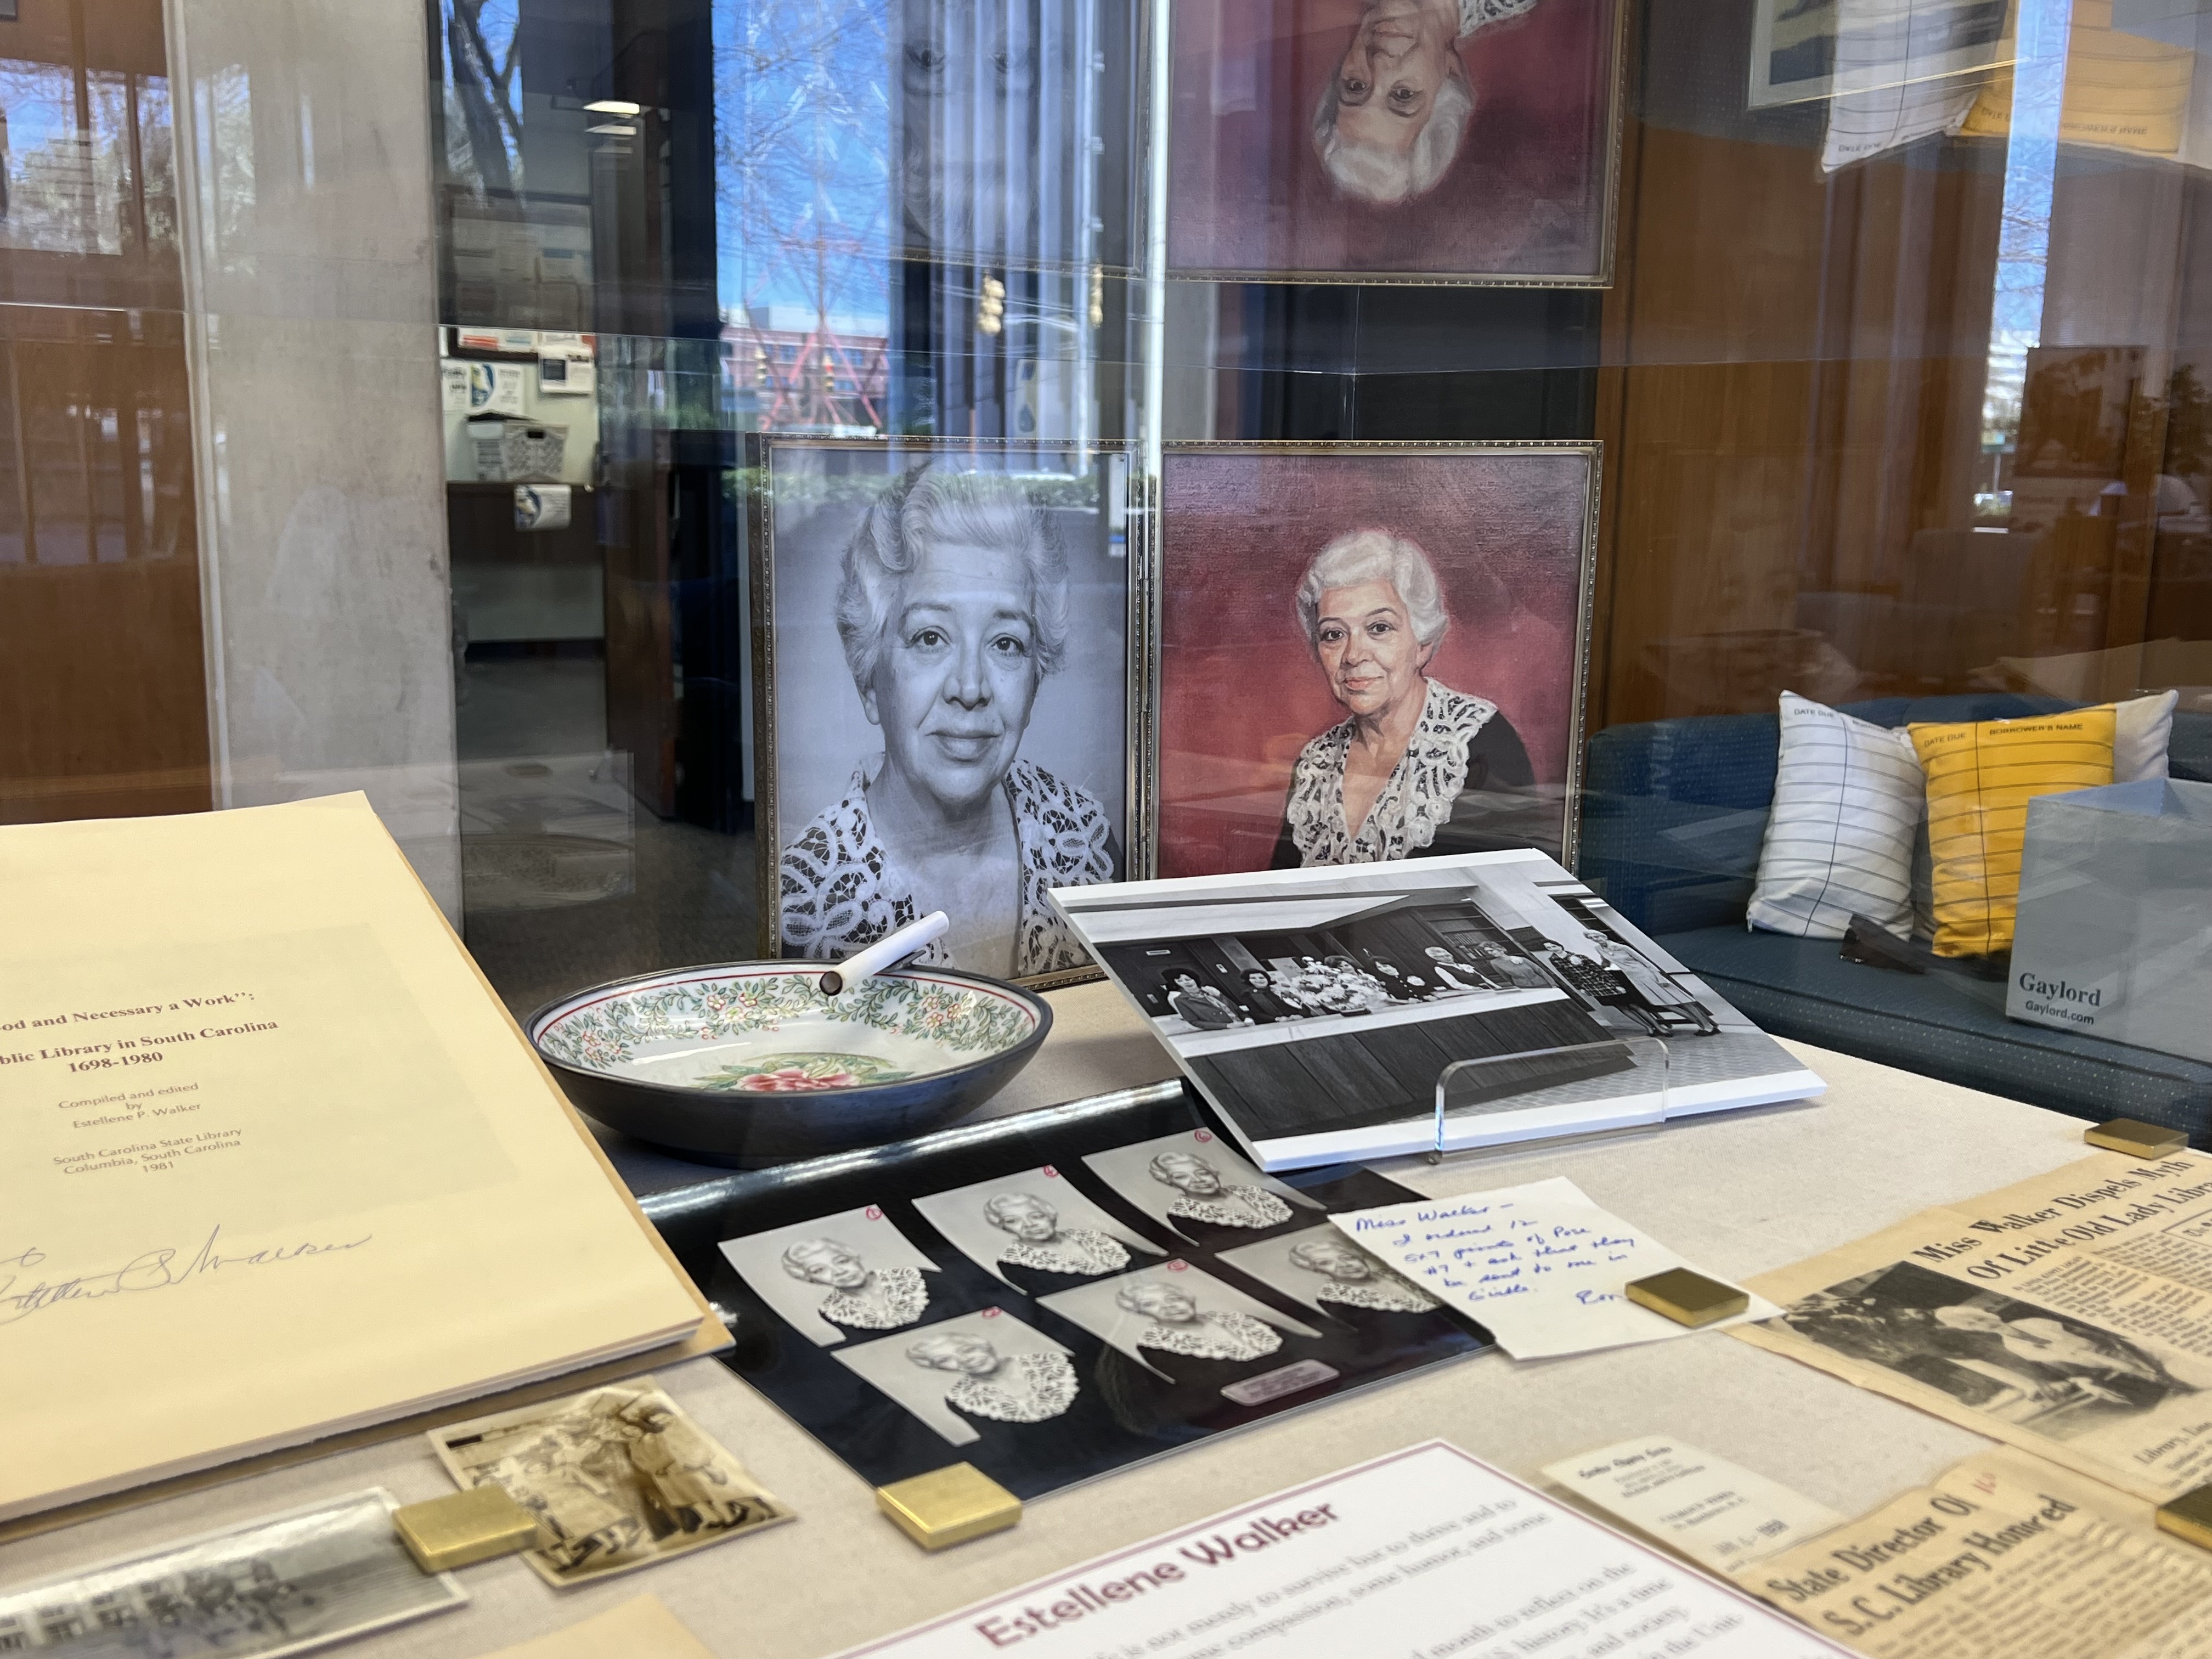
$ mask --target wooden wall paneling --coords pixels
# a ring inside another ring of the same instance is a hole
[[[211,804],[194,495],[190,465],[185,356],[180,326],[171,318],[0,306],[0,374],[12,416],[0,456],[0,823],[204,810]]]
[[[1808,149],[1645,126],[1626,180],[1620,284],[1608,303],[1601,431],[1612,440],[1612,496],[1604,540],[1602,663],[1593,673],[1593,724],[1767,708],[1784,686],[1815,696],[1848,696],[1863,678],[1854,653],[1880,658],[1888,623],[1919,571],[1970,535],[2002,171],[1957,146],[1881,159],[1824,178]],[[1942,658],[1939,641],[1928,662],[1884,671],[1932,682],[1960,678],[1969,665]]]

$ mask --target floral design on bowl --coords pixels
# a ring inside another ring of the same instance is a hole
[[[866,1087],[945,1071],[1021,1044],[1038,1025],[1030,999],[973,977],[920,968],[881,975],[836,998],[818,988],[822,963],[770,963],[683,969],[578,994],[533,1018],[531,1035],[547,1058],[577,1068],[665,1086],[718,1091],[798,1092]]]
[[[763,1093],[838,1090],[901,1080],[911,1075],[872,1057],[857,1054],[815,1054],[769,1055],[725,1068],[721,1076],[702,1079],[702,1086],[713,1089]]]

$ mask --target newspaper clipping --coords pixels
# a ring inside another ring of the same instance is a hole
[[[2155,1503],[2212,1480],[2212,1157],[2184,1152],[2150,1161],[2102,1153],[2018,1185],[1937,1210],[1831,1253],[1750,1281],[1747,1289],[1784,1308],[1781,1316],[1730,1333],[2028,1450]]]
[[[1736,1581],[1832,1639],[1877,1659],[1957,1659],[2001,1653],[2007,1659],[2185,1659],[2212,1650],[2212,1556],[2160,1535],[2147,1504],[2020,1452],[1998,1447],[1952,1468],[1933,1486],[1911,1492],[1861,1518],[1741,1571]]]

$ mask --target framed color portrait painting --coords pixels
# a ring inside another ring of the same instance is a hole
[[[1157,781],[1152,807],[1158,876],[1173,878],[1530,848],[1570,862],[1601,458],[1597,443],[1411,444],[1190,441],[1168,444],[1164,458],[1155,638]]]
[[[1172,15],[1167,264],[1174,276],[1224,279],[1606,286],[1611,280],[1625,0],[1178,0]]]
[[[1126,459],[1113,446],[913,439],[875,440],[758,435],[750,445],[757,805],[764,951],[772,955],[837,960],[939,908],[952,924],[921,959],[1032,984],[1095,971],[1087,953],[1046,897],[1050,889],[1121,879],[1129,835],[1129,566],[1120,507]]]

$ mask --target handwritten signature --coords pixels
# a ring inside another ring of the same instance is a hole
[[[12,1324],[54,1306],[118,1295],[172,1288],[228,1267],[259,1266],[354,1250],[371,1243],[374,1234],[347,1243],[303,1243],[227,1255],[216,1249],[222,1229],[217,1224],[197,1249],[187,1254],[178,1247],[167,1246],[144,1250],[118,1268],[58,1278],[33,1274],[48,1256],[34,1246],[0,1259],[0,1326]]]

